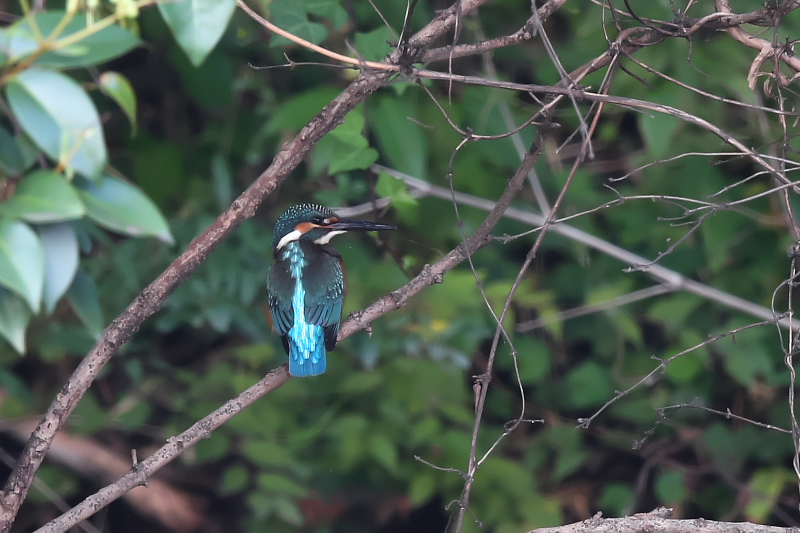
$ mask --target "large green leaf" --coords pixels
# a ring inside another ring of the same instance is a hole
[[[38,223],[57,222],[80,218],[87,212],[74,187],[59,174],[49,170],[41,170],[33,173],[21,181],[14,194],[8,201],[0,204],[0,214],[13,218],[19,218],[31,222]]]
[[[124,54],[141,43],[135,35],[118,25],[112,25],[94,33],[90,33],[76,42],[41,54],[36,60],[35,65],[60,69],[94,66]],[[38,12],[34,17],[34,23],[40,32],[35,31],[31,23],[31,17],[23,18],[7,29],[7,47],[6,51],[10,61],[17,61],[41,49],[40,36],[47,39],[67,15],[64,11]],[[69,21],[55,40],[62,39],[87,30],[87,18],[81,15],[73,18]]]
[[[376,137],[382,155],[390,161],[393,167],[408,174],[425,179],[428,172],[429,145],[422,127],[409,118],[419,115],[412,100],[402,98],[381,96],[370,107],[370,125]]]
[[[377,161],[379,155],[377,151],[369,147],[368,141],[363,134],[365,120],[362,111],[358,109],[348,114],[344,122],[318,143],[315,150],[315,157],[320,160],[315,162],[315,167],[322,163],[327,165],[329,175],[350,170],[368,168]]]
[[[411,207],[418,205],[418,201],[409,193],[407,182],[389,175],[386,171],[381,171],[378,178],[375,188],[375,193],[382,197],[388,197],[392,199],[393,205],[404,204]]]
[[[355,48],[358,53],[358,57],[372,61],[379,61],[388,55],[392,49],[390,43],[393,39],[391,32],[386,26],[382,26],[374,30],[366,33],[356,33],[354,38]]]
[[[323,86],[318,88],[311,89],[280,103],[274,115],[270,119],[265,132],[271,134],[287,131],[298,131],[339,94],[340,90],[334,87]]]
[[[315,44],[319,44],[327,37],[328,33],[324,25],[309,20],[308,13],[308,7],[305,2],[299,2],[295,0],[273,0],[270,4],[270,18],[278,27]],[[287,38],[275,35],[270,42],[270,46],[283,46],[292,43]]]
[[[97,290],[94,280],[82,270],[78,269],[76,273],[72,284],[67,293],[67,299],[75,312],[95,339],[99,338],[103,331],[104,321]]]
[[[112,176],[105,176],[101,182],[96,184],[86,182],[80,186],[80,194],[87,211],[87,216],[100,225],[110,230],[137,237],[146,236],[154,236],[168,244],[174,241],[165,219],[153,202],[139,189],[128,183]]]
[[[236,0],[163,0],[158,2],[158,7],[164,19],[181,47],[186,53],[195,66],[200,65],[218,42],[225,30],[236,7]]]
[[[71,225],[64,223],[44,225],[39,228],[39,233],[43,248],[45,263],[45,273],[43,297],[45,309],[48,314],[52,313],[57,303],[71,285],[78,267],[79,259],[79,250],[77,238],[74,230]]]
[[[32,69],[21,73],[9,82],[7,89],[8,100],[14,115],[28,134],[41,149],[54,160],[73,168],[90,179],[97,179],[106,163],[107,153],[100,118],[92,101],[80,86],[70,78],[58,72]]]
[[[326,19],[330,22],[334,29],[339,30],[350,20],[350,16],[345,8],[341,4],[340,0],[308,0],[304,3],[309,13]]]
[[[0,335],[7,340],[18,353],[24,354],[26,350],[25,333],[31,317],[30,310],[23,300],[15,294],[0,287]]]
[[[33,311],[38,312],[42,295],[44,279],[44,255],[41,243],[36,233],[27,225],[21,222],[2,218],[0,222],[0,284],[21,296]]]

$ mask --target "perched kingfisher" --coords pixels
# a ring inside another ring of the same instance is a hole
[[[269,272],[267,283],[268,301],[275,329],[281,337],[284,348],[289,356],[289,371],[292,376],[302,377],[322,374],[326,369],[326,350],[332,350],[336,344],[345,293],[345,278],[342,258],[329,243],[333,237],[351,231],[368,231],[397,229],[390,225],[339,218],[332,210],[315,204],[301,204],[290,208],[277,219],[272,245],[275,262]]]

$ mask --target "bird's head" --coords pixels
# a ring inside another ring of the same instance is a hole
[[[337,216],[332,210],[316,204],[300,204],[290,208],[279,217],[276,223],[272,246],[274,250],[279,250],[291,242],[300,240],[312,242],[321,245],[328,244],[333,237],[351,231],[372,231],[397,229],[393,226],[365,221],[344,219]]]

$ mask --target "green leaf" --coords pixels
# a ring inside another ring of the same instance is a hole
[[[29,308],[22,299],[15,294],[0,287],[0,336],[6,339],[19,354],[24,354],[26,350],[25,333],[31,317],[31,312]]]
[[[672,146],[672,138],[681,122],[678,118],[662,113],[653,113],[652,115],[642,114],[638,115],[639,126],[650,153],[653,158],[658,158],[665,157]]]
[[[65,46],[58,46],[59,40],[87,30],[87,18],[81,15],[73,18],[63,29],[56,40],[55,49],[41,54],[36,60],[34,64],[39,66],[63,69],[94,66],[123,55],[142,43],[135,35],[118,25],[112,25],[94,33],[89,34],[75,43]],[[30,16],[20,20],[7,29],[9,41],[7,51],[11,61],[19,61],[42,47],[31,24]],[[38,12],[34,17],[36,26],[44,38],[48,38],[67,15],[64,11]]]
[[[567,390],[573,391],[571,395],[572,404],[576,407],[590,407],[602,405],[606,401],[613,395],[613,390],[608,375],[608,369],[602,367],[594,361],[587,361],[572,370],[568,375],[566,379],[567,384],[566,386]]]
[[[17,399],[32,409],[40,402],[38,395],[34,394],[24,379],[14,373],[12,368],[10,371],[0,371],[0,384],[7,395],[3,400],[6,400],[12,397]],[[24,306],[24,302],[20,302]],[[22,414],[20,416],[28,416]]]
[[[282,475],[270,473],[261,473],[257,479],[257,485],[261,488],[267,490],[286,494],[298,497],[305,497],[308,493],[308,489],[302,485]]]
[[[136,96],[131,84],[127,78],[119,73],[110,71],[102,74],[99,79],[101,88],[119,105],[127,117],[131,125],[133,136],[136,132],[136,125],[137,103]]]
[[[39,150],[31,150],[30,143],[25,136],[14,137],[4,128],[0,125],[0,167],[9,174],[14,175],[19,175],[32,165],[35,161],[35,156]]]
[[[295,0],[275,0],[270,3],[270,17],[272,22],[282,29],[315,44],[319,44],[327,37],[328,33],[324,25],[312,22],[308,18],[307,7],[304,2],[299,2]],[[292,43],[288,39],[276,35],[271,39],[270,46],[283,46]]]
[[[425,472],[413,476],[408,491],[408,495],[410,502],[413,507],[419,507],[428,501],[435,495],[437,488],[434,476],[432,472]]]
[[[292,465],[294,460],[287,448],[278,444],[264,440],[248,440],[244,445],[242,451],[245,457],[256,464],[268,466],[279,466],[283,467]]]
[[[374,371],[373,373],[366,373],[352,374],[337,383],[337,389],[338,393],[344,395],[352,395],[363,394],[369,391],[377,389],[384,384],[383,375]]]
[[[158,2],[159,9],[165,21],[181,47],[186,53],[192,63],[197,66],[203,62],[222,36],[232,16],[236,6],[236,0],[163,0]]]
[[[350,170],[369,168],[378,158],[378,152],[368,146],[368,142],[363,133],[365,121],[363,113],[359,108],[348,114],[344,122],[321,140],[315,149],[315,165],[317,169],[322,165],[327,165],[329,175]]]
[[[281,520],[291,526],[296,530],[300,529],[304,524],[305,520],[303,514],[294,498],[274,498],[271,500],[275,511],[275,515]]]
[[[768,382],[776,372],[774,359],[771,346],[761,339],[756,331],[745,331],[736,335],[721,339],[713,346],[724,355],[723,363],[728,374],[746,387],[751,387],[760,381],[764,380]]]
[[[378,160],[379,155],[377,151],[371,148],[365,146],[361,147],[350,147],[343,145],[341,150],[336,151],[329,167],[328,173],[333,174],[358,169],[367,169]]]
[[[369,450],[372,457],[379,463],[391,472],[397,472],[399,462],[396,448],[391,440],[384,433],[373,433],[370,438],[369,443]]]
[[[559,482],[576,472],[584,466],[589,456],[588,452],[582,448],[567,451],[563,451],[557,455],[554,465],[552,476],[554,481]]]
[[[218,153],[213,156],[211,162],[211,172],[213,183],[214,194],[217,201],[217,205],[223,210],[228,207],[233,199],[233,174],[227,157]]]
[[[241,492],[246,488],[249,482],[249,471],[243,465],[235,465],[226,469],[222,476],[220,484],[220,490],[223,495],[230,495]]]
[[[96,286],[94,280],[82,270],[77,269],[73,282],[67,293],[67,299],[75,312],[95,339],[99,338],[103,331],[104,321],[98,295]]]
[[[522,335],[515,337],[514,343],[518,353],[518,365],[520,378],[524,384],[536,384],[547,380],[550,376],[552,360],[552,355],[551,351],[545,343],[540,340],[529,335],[523,336]]]
[[[37,235],[28,225],[21,222],[4,219],[0,219],[0,284],[14,292],[23,298],[34,312],[38,312],[42,295],[44,280],[44,255],[41,243]]]
[[[204,438],[196,444],[196,456],[195,460],[198,462],[209,462],[231,456],[231,444],[229,435],[219,432],[214,432],[208,438]]]
[[[322,17],[329,20],[334,29],[339,30],[349,21],[349,14],[340,4],[339,0],[307,0],[305,4],[309,13]]]
[[[22,72],[8,83],[7,95],[11,109],[26,132],[49,157],[63,165],[71,167],[90,179],[97,179],[106,163],[107,153],[100,118],[92,101],[77,83],[59,72],[32,69]]]
[[[385,57],[391,52],[392,48],[389,44],[393,39],[390,31],[385,25],[368,33],[356,33],[354,41],[355,43],[355,48],[358,53],[359,57],[369,61],[379,61]]]
[[[156,206],[142,191],[130,184],[115,177],[105,176],[101,182],[97,184],[85,182],[79,186],[79,193],[87,209],[87,216],[100,225],[110,230],[137,237],[148,236],[153,236],[168,244],[173,244],[173,239],[166,221]]]
[[[30,31],[30,26],[23,23],[27,23],[27,19],[22,19],[16,23],[6,28],[0,34],[0,50],[3,56],[2,63],[14,62],[36,51],[39,47],[39,43],[34,35]]]
[[[79,250],[77,238],[74,229],[68,224],[62,223],[60,224],[46,225],[39,227],[39,235],[43,246],[45,265],[45,273],[43,297],[46,312],[51,315],[58,301],[65,293],[72,283],[78,268],[79,258]]]
[[[703,372],[704,364],[704,358],[703,353],[691,352],[683,355],[670,363],[665,372],[666,376],[675,382],[682,383],[690,382]]]
[[[407,184],[402,180],[389,175],[386,171],[381,171],[376,184],[375,191],[379,196],[392,198],[392,204],[403,204],[407,206],[416,206],[419,202],[409,193]]]
[[[9,57],[8,54],[10,39],[6,29],[0,29],[0,67],[4,66],[8,61]]]
[[[764,523],[772,513],[779,497],[786,486],[794,481],[791,471],[778,467],[758,469],[747,484],[747,492],[749,499],[744,508],[744,514],[748,521],[759,523]]]
[[[599,501],[599,507],[606,516],[623,516],[628,507],[634,500],[634,496],[632,491],[629,486],[623,483],[610,483],[603,488]]]
[[[307,91],[295,97],[280,103],[278,110],[272,117],[266,129],[267,134],[272,134],[287,131],[298,131],[339,94],[339,89],[332,87],[325,86]]]
[[[80,218],[86,214],[86,210],[74,187],[59,174],[49,170],[39,170],[31,174],[22,180],[9,200],[0,204],[0,214],[13,218],[18,218],[35,223],[57,222],[76,219]]]
[[[380,96],[370,108],[370,125],[373,129],[382,155],[387,158],[393,168],[421,179],[426,179],[428,170],[429,144],[421,125],[412,122],[411,118],[419,115],[413,102],[407,98]]]
[[[687,493],[685,479],[685,475],[681,472],[673,470],[661,472],[655,477],[654,490],[659,502],[669,505],[672,504],[677,504],[684,501],[687,497]]]

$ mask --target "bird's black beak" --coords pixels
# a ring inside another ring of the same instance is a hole
[[[394,226],[366,221],[343,219],[337,220],[339,221],[324,227],[334,231],[381,231],[398,229]]]

